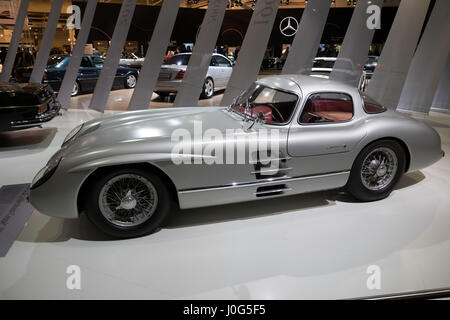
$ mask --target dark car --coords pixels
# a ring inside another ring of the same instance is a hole
[[[0,131],[9,131],[23,129],[38,126],[42,123],[49,121],[55,117],[59,112],[61,106],[57,100],[53,90],[49,85],[43,84],[26,84],[8,83],[0,82]]]
[[[83,91],[90,91],[94,89],[105,59],[98,55],[83,55],[80,66],[77,78],[72,91],[72,97]],[[53,55],[49,57],[46,69],[43,78],[43,83],[48,83],[56,91],[58,91],[61,85],[65,72],[70,60],[70,56],[66,55]],[[127,88],[134,88],[137,82],[138,72],[136,69],[128,67],[119,66],[117,70],[113,85],[116,88],[125,86]]]

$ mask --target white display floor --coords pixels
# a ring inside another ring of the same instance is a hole
[[[79,299],[103,298],[204,299],[261,299],[350,298],[438,288],[450,287],[450,115],[435,113],[423,120],[434,126],[440,133],[447,156],[432,166],[421,171],[407,174],[388,199],[371,203],[358,203],[348,196],[335,191],[322,192],[261,201],[175,212],[166,227],[149,236],[130,240],[112,240],[104,236],[83,216],[78,220],[65,220],[48,217],[35,211],[6,256],[0,259],[0,299],[26,298]],[[74,125],[98,115],[95,111],[73,110],[47,124],[37,132],[13,132],[0,134],[0,185],[29,183],[34,175],[60,146],[64,137]],[[66,288],[67,267],[75,264],[81,269],[81,290],[70,290]],[[381,274],[381,289],[368,290],[366,283],[368,278],[367,268],[372,265],[379,266]]]

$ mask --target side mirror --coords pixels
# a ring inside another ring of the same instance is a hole
[[[259,111],[257,117],[258,122],[262,122],[261,123],[265,121],[265,117],[262,111]]]

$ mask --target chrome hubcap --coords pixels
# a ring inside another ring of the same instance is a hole
[[[205,86],[205,93],[207,96],[211,96],[213,93],[213,84],[211,80],[209,78],[207,81],[206,79]]]
[[[136,83],[136,79],[135,76],[131,75],[127,77],[127,83],[129,87],[134,87]]]
[[[72,95],[76,95],[78,92],[78,85],[75,81],[72,92]]]
[[[361,179],[364,186],[368,189],[373,191],[380,190],[388,186],[393,180],[396,174],[398,167],[398,160],[394,151],[386,147],[381,147],[373,150],[364,159],[361,171]]]
[[[158,198],[156,190],[152,183],[146,178],[136,174],[124,174],[111,178],[102,188],[99,197],[99,207],[102,214],[108,221],[117,226],[123,227],[130,226],[137,226],[148,220],[153,214],[157,208]]]

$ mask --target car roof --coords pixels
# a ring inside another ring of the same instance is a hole
[[[284,90],[292,91],[299,94],[307,95],[312,92],[323,91],[340,91],[348,93],[354,93],[357,89],[353,86],[345,83],[332,80],[304,75],[292,74],[283,75],[269,76],[260,79],[258,82],[269,86],[278,88]]]
[[[192,52],[181,52],[183,53],[178,53],[173,55],[172,58],[173,56],[186,55],[192,55]],[[217,53],[214,53],[211,55],[216,56],[221,56],[229,60],[227,57],[221,54]]]
[[[331,61],[335,61],[338,59],[335,57],[317,57],[313,60],[320,60]]]

